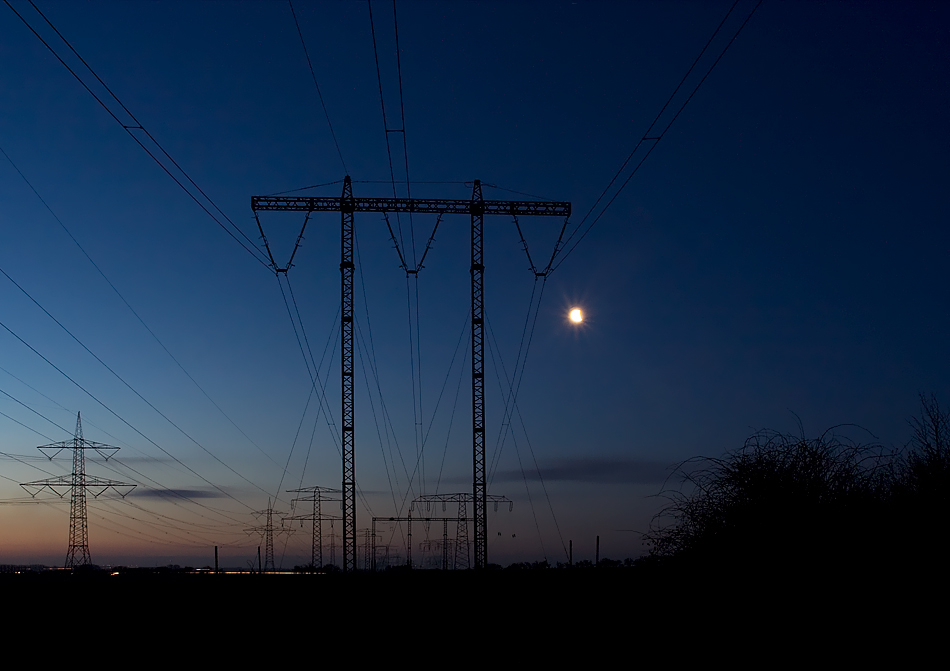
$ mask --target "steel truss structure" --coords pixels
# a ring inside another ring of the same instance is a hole
[[[290,493],[309,493],[309,495],[292,499],[292,506],[299,502],[313,502],[313,514],[303,515],[295,515],[283,518],[282,521],[308,520],[312,521],[311,564],[314,570],[319,570],[324,566],[323,559],[323,545],[322,522],[326,520],[338,520],[343,518],[336,516],[323,516],[321,503],[326,502],[342,502],[341,498],[335,498],[326,495],[341,494],[341,490],[322,486],[315,486],[300,489],[286,490]]]
[[[263,537],[265,546],[264,560],[262,565],[259,564],[259,570],[264,573],[273,572],[276,570],[274,552],[273,535],[274,537],[273,517],[276,513],[280,517],[283,513],[273,510],[270,499],[268,499],[268,504],[266,509],[259,511],[255,511],[251,514],[263,518],[265,523],[260,526],[245,529],[245,532],[250,535],[259,535]],[[292,529],[284,528],[282,524],[279,532],[292,533]]]
[[[311,214],[315,212],[341,212],[341,338],[342,438],[344,539],[343,571],[356,570],[356,496],[354,418],[353,305],[353,226],[355,213],[420,213],[469,215],[471,220],[471,283],[472,393],[473,497],[475,568],[484,568],[488,564],[487,541],[487,492],[485,454],[484,365],[483,348],[483,220],[486,215],[570,217],[570,202],[498,200],[483,200],[481,181],[475,179],[471,200],[406,198],[357,198],[353,197],[351,177],[345,176],[341,197],[317,197],[255,196],[250,200],[254,214],[265,211],[299,211],[308,214],[298,239],[298,245]],[[288,265],[282,268],[270,257],[274,272],[287,272],[292,265],[293,254]],[[266,240],[258,218],[261,235]]]
[[[473,503],[475,499],[473,493],[461,493],[454,493],[423,495],[413,500],[410,505],[410,512],[423,505],[427,513],[433,504],[440,504],[444,513],[449,503],[456,504],[458,509],[456,540],[455,568],[467,569],[471,567],[469,551],[468,532],[468,522],[478,518],[467,518],[468,504]],[[509,513],[513,508],[513,502],[503,496],[485,494],[486,503],[493,503],[496,513],[500,503],[508,503]],[[444,555],[443,564],[448,563]]]
[[[73,451],[72,472],[70,476],[63,476],[20,484],[33,497],[47,488],[61,498],[70,491],[70,516],[69,541],[65,566],[68,570],[92,564],[88,538],[88,526],[86,493],[88,489],[95,499],[110,488],[123,498],[137,485],[93,476],[87,477],[85,471],[85,450],[93,449],[107,460],[120,448],[84,439],[81,418],[81,413],[77,413],[76,429],[72,440],[37,447],[50,461],[63,450],[69,449]]]

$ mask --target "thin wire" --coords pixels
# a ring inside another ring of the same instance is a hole
[[[482,185],[483,187],[492,188],[507,192],[530,197],[543,201],[551,202],[555,202],[554,200],[549,198],[506,188],[493,184],[483,182]]]
[[[527,360],[527,354],[526,341],[530,348],[530,342],[533,337],[534,327],[539,311],[545,283],[541,282],[541,294],[535,304],[535,297],[537,293],[538,281],[537,275],[532,286],[532,292],[526,312],[520,343],[514,366],[513,376],[503,408],[503,416],[496,441],[496,447],[491,460],[489,470],[489,481],[497,468],[497,464],[504,446],[504,427],[510,424],[510,416],[513,399],[516,399]],[[531,324],[531,333],[529,338],[529,324]],[[534,320],[532,321],[532,312],[534,312]]]
[[[402,451],[386,406],[379,375],[371,322],[368,307],[369,303],[366,293],[366,282],[364,277],[358,235],[354,232],[354,248],[360,279],[360,288],[363,298],[362,304],[366,319],[367,331],[369,338],[368,348],[357,321],[357,342],[358,348],[362,343],[361,356],[366,353],[375,382],[385,429],[386,439],[390,452],[390,462],[392,462],[392,476],[390,476],[389,468],[376,416],[375,407],[368,378],[366,382],[375,424],[385,465],[394,507],[396,507],[395,490],[392,485],[393,477],[398,488],[399,486],[395,460],[393,456],[393,443],[395,443],[400,462],[407,478],[409,477]]]
[[[403,144],[407,198],[411,198],[411,183],[409,167],[406,128],[406,121],[404,107],[404,98],[401,67],[401,59],[399,43],[398,25],[396,7],[396,0],[392,0],[396,54],[397,74],[398,79],[401,125],[401,131]],[[414,237],[413,213],[409,211],[410,233],[413,257],[413,264],[417,266],[416,259],[416,251]]]
[[[259,446],[218,404],[184,367],[181,363],[171,352],[125,298],[115,285],[92,258],[49,205],[46,201],[1,146],[0,151],[52,216],[123,303],[152,337],[179,368],[198,389],[231,424],[261,453],[276,464],[272,457]]]
[[[304,352],[303,345],[300,340],[290,307],[283,289],[282,283],[280,287],[285,306],[291,319],[301,352],[305,360],[312,385],[316,386],[319,381],[321,393],[318,397],[322,403],[326,404],[324,410],[328,427],[331,427],[331,436],[338,455],[342,456],[339,437],[336,432],[338,431],[332,416],[328,402],[326,402],[325,385],[320,378],[317,371],[311,372],[310,364],[307,361],[307,354]],[[310,359],[315,362],[309,343],[304,326],[299,314],[299,309],[297,309],[298,320],[307,348],[310,353]],[[361,488],[357,485],[356,492],[364,506],[368,511],[373,512]],[[284,273],[290,289],[289,277]],[[294,304],[296,309],[296,302],[293,296],[291,287],[291,292]],[[279,274],[277,276],[279,285]]]
[[[333,442],[338,454],[342,454],[340,450],[338,431],[326,398],[326,389],[325,382],[319,377],[319,371],[311,369],[311,360],[316,365],[302,321],[299,326],[305,340],[301,341],[301,337],[297,330],[297,323],[294,319],[290,305],[278,276],[278,282],[283,300],[292,324],[297,341],[311,380],[312,390],[319,384],[319,397],[321,404],[326,404],[324,411]],[[289,277],[285,276],[290,289]],[[306,350],[304,350],[304,342],[306,342]],[[307,355],[308,351],[310,355],[309,361]],[[294,305],[296,308],[296,302],[294,298]],[[299,322],[299,309],[297,313]],[[338,332],[334,327],[333,331]],[[336,346],[334,343],[334,351]]]
[[[8,7],[47,48],[87,91],[126,132],[205,213],[261,264],[267,267],[266,263],[261,257],[262,253],[247,236],[217,205],[196,183],[137,119],[41,11],[29,0],[34,9],[46,22],[130,117],[135,125],[130,125],[123,122],[62,58],[52,47],[7,0],[4,0]],[[231,226],[237,232],[246,240],[250,247],[244,243],[215,216],[139,139],[132,131],[141,130],[156,146],[184,177]]]
[[[67,429],[24,403],[11,395],[7,391],[0,390],[0,394],[6,396],[18,404],[60,429],[66,433],[70,433]],[[4,415],[13,421],[31,430],[40,435],[44,435],[7,415]],[[49,442],[55,442],[53,438],[49,438]]]
[[[319,99],[324,111],[326,119],[345,174],[349,174],[336,136],[333,129],[324,99],[316,78],[315,73],[297,17],[293,7],[292,0],[288,0],[294,21],[306,58]]]
[[[395,176],[389,139],[389,129],[385,109],[378,53],[372,9],[372,4],[371,0],[367,0],[367,4],[371,28],[371,32],[377,76],[382,118],[384,127],[384,135],[386,139],[386,143],[388,162],[391,175],[391,181],[393,192],[393,197],[397,197]],[[404,247],[404,243],[401,226],[401,221],[397,213],[397,225],[400,241]]]
[[[268,492],[240,473],[205,447],[161,411],[97,355],[93,352],[20,285],[0,267],[0,272],[64,331],[68,335],[117,379],[121,382],[141,400],[193,443],[220,464],[237,476],[252,486],[259,489],[266,494]]]
[[[76,381],[13,331],[4,323],[0,321],[0,326],[25,346],[42,359],[68,380],[132,430],[153,445],[188,471],[210,486],[217,490],[225,496],[250,509],[247,504],[241,501],[188,466],[124,419],[97,397]]]
[[[440,486],[455,416],[465,368],[464,363],[460,366],[458,381],[452,411],[449,417],[449,423],[438,476],[435,487],[435,494],[439,493]],[[427,441],[432,428],[439,405],[451,372],[469,324],[470,311],[464,321],[452,360],[441,389],[425,439]],[[466,340],[463,355],[463,361],[468,351],[469,344]]]
[[[267,195],[269,196],[274,196],[287,194],[315,188],[319,188],[323,187],[342,183],[344,180],[341,179],[330,182],[319,184],[302,187],[285,191],[277,192]],[[356,182],[358,180],[352,180],[352,182]]]
[[[406,274],[407,310],[408,320],[409,348],[413,411],[413,432],[417,458],[421,463],[421,488],[420,493],[425,494],[425,465],[420,436],[421,404],[421,380],[417,380],[417,366],[418,338],[414,343],[413,324],[413,312],[411,284],[410,274]],[[416,274],[416,310],[418,314],[418,279]],[[418,373],[421,378],[421,364],[420,363]],[[417,381],[420,387],[417,394]],[[416,325],[418,326],[418,315]]]
[[[527,478],[514,432],[510,430],[515,451],[517,457],[529,504],[531,510],[543,556],[547,561],[547,555],[544,544],[536,511]],[[495,355],[496,353],[500,361],[500,351],[496,352],[498,348],[497,342],[495,342],[495,348],[490,347],[494,337],[489,342],[489,350],[492,355],[492,360],[495,365],[496,380],[502,393],[504,393],[504,387],[498,374],[498,366],[495,362]],[[511,394],[511,384],[508,380],[506,371],[504,374],[506,383],[509,385],[509,394]]]
[[[71,431],[30,407],[18,399],[4,391],[0,390],[1,393],[63,431],[65,433],[70,433]],[[170,490],[166,486],[146,476],[135,469],[123,463],[117,457],[112,457],[108,463],[117,463],[132,471],[144,479],[149,481],[164,490]],[[40,435],[49,441],[54,443],[54,439],[24,424],[4,413],[0,413],[5,417],[31,431]],[[65,410],[69,410],[54,400],[35,389],[4,369],[4,371],[31,389]],[[178,495],[191,503],[210,510],[213,510],[183,495],[176,491]],[[42,469],[39,469],[48,474],[53,475]],[[142,485],[141,480],[135,484]],[[108,469],[117,472],[113,468]]]
[[[549,272],[556,270],[581,242],[604,214],[631,180],[688,104],[739,35],[761,4],[762,0],[758,2],[702,78],[661,133],[654,137],[649,137],[651,131],[684,82],[732,12],[738,2],[736,0],[703,49],[700,53],[644,135],[637,144],[591,208],[564,243],[566,247],[581,228],[595,208],[619,177],[642,143],[649,140],[654,142],[645,155],[577,240],[560,258],[551,268]]]
[[[553,506],[543,475],[537,461],[536,455],[534,451],[522,416],[517,401],[517,391],[520,386],[520,380],[519,378],[512,401],[512,406],[515,412],[517,412],[525,437],[534,466],[536,471],[560,540],[565,556],[569,555]],[[527,488],[527,481],[517,446],[513,428],[512,429],[509,414],[509,431],[511,431],[512,440],[515,446],[523,478]],[[495,349],[504,374],[507,381],[507,374],[497,341],[495,341]],[[491,339],[494,341],[494,335],[490,323],[486,316],[486,321]],[[532,326],[531,336],[529,339],[527,348],[530,349],[531,341],[533,337],[534,327]],[[489,484],[493,481],[495,473],[493,471],[489,479]],[[509,382],[509,389],[512,387]],[[535,516],[536,524],[537,526],[537,519]],[[497,375],[497,366],[496,368],[496,377]],[[536,312],[535,323],[537,318]]]

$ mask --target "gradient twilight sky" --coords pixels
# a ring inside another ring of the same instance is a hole
[[[490,560],[564,560],[568,538],[576,559],[593,558],[594,537],[600,534],[602,557],[636,557],[670,465],[695,455],[719,455],[761,428],[816,435],[835,424],[854,423],[849,436],[900,448],[922,391],[950,399],[946,268],[950,132],[950,10],[945,3],[793,2],[765,0],[626,189],[546,282],[511,427],[504,426],[501,360],[511,375],[535,284],[511,220],[486,219],[485,246],[487,441],[490,458],[505,435],[489,491],[514,500],[514,510],[489,514]],[[107,464],[90,453],[87,473],[140,484],[128,498],[89,499],[90,547],[95,563],[211,563],[218,544],[223,566],[242,566],[255,556],[259,539],[246,533],[271,496],[288,513],[292,488],[340,483],[341,465],[328,423],[309,396],[310,381],[277,280],[175,185],[5,4],[0,6],[0,149],[0,269],[0,402],[0,563],[63,563],[67,541],[69,500],[26,496],[18,483],[69,473],[68,453],[48,462],[34,447],[69,438],[80,410],[87,439],[123,447]],[[410,180],[414,196],[469,198],[472,180],[571,203],[578,223],[647,128],[728,10],[732,2],[397,2]],[[250,197],[341,180],[344,174],[287,2],[37,2],[38,7],[142,124],[241,230],[257,243]],[[405,496],[471,490],[470,383],[468,377],[468,218],[445,218],[416,283],[406,279],[380,217],[357,218],[357,478],[372,512],[358,506],[360,529],[374,516],[406,515]],[[392,195],[367,2],[293,3],[355,196]],[[289,275],[309,342],[327,384],[326,405],[339,420],[339,215],[314,215]],[[388,124],[400,126],[392,4],[378,0],[372,5]],[[278,258],[288,257],[303,219],[299,215],[267,214],[261,220]],[[521,220],[533,258],[549,257],[562,222]],[[309,530],[295,525],[295,534],[277,536],[277,560],[285,566],[309,561]],[[27,1],[10,3],[72,67],[82,66]],[[401,220],[406,252],[420,256],[435,221],[424,216]],[[742,0],[698,69],[703,74],[756,3]],[[157,342],[36,196],[11,160],[162,344]],[[159,412],[133,393],[17,288],[16,282]],[[14,337],[11,331],[96,397],[99,403]],[[392,133],[398,178],[403,180],[401,136]],[[575,305],[589,316],[579,328],[566,319]],[[337,184],[294,194],[339,195]],[[486,186],[485,198],[523,197]],[[410,324],[419,331],[418,357],[410,350]],[[88,72],[77,71],[98,95],[105,92]],[[418,288],[418,322],[409,314]],[[420,459],[417,435],[429,431]]]

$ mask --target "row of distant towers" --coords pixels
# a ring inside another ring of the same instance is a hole
[[[73,439],[37,447],[50,461],[67,448],[73,452],[72,474],[20,484],[32,497],[47,489],[62,498],[70,494],[70,511],[69,540],[65,565],[68,570],[92,565],[88,536],[87,491],[96,498],[110,489],[124,497],[137,485],[88,475],[85,471],[85,451],[91,449],[107,460],[121,448],[84,439],[81,414],[78,413]],[[341,490],[317,486],[290,491],[301,495],[294,502],[313,502],[313,513],[289,516],[286,520],[312,521],[313,527],[313,542],[311,562],[317,570],[323,566],[322,521],[341,521],[340,516],[324,516],[321,503],[341,503]],[[275,570],[273,542],[274,532],[273,516],[275,512],[269,500],[267,508],[256,513],[263,517],[264,525],[248,529],[248,533],[258,533],[263,536],[265,548],[261,569],[266,572]],[[459,500],[459,495],[447,495],[460,506],[459,529],[455,545],[461,543],[465,546],[454,548],[456,557],[452,563],[457,567],[469,568],[467,525],[469,521],[465,516],[465,501]],[[366,569],[375,568],[368,557],[376,557],[375,531],[367,528],[364,553]],[[427,504],[437,500],[444,505],[448,500],[445,495],[425,498],[419,500]],[[335,563],[335,539],[331,531],[330,563]],[[447,544],[443,538],[443,552],[447,556]],[[396,518],[382,518],[390,522]]]

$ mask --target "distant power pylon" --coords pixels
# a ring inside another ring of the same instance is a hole
[[[441,503],[443,513],[448,503],[457,504],[456,530],[454,568],[458,570],[464,570],[471,567],[471,560],[468,527],[468,523],[473,520],[467,516],[468,504],[474,502],[473,493],[463,492],[457,493],[423,495],[413,500],[410,505],[410,511],[424,505],[425,511],[429,511],[433,503]],[[485,494],[486,505],[492,503],[496,512],[500,503],[507,503],[510,512],[513,506],[513,502],[504,496],[492,495]],[[444,532],[443,547],[443,570],[448,569],[448,534]]]
[[[69,569],[92,564],[88,540],[88,527],[86,497],[86,489],[90,490],[95,498],[111,488],[123,498],[137,485],[93,476],[87,478],[85,471],[85,450],[94,449],[107,460],[120,448],[91,441],[84,440],[81,420],[81,414],[77,412],[77,420],[73,440],[36,447],[51,460],[65,449],[73,449],[73,462],[71,475],[30,482],[20,484],[34,498],[41,490],[48,489],[62,498],[68,490],[71,494],[69,540],[65,567]]]
[[[341,502],[342,498],[335,498],[326,495],[341,494],[343,490],[319,486],[315,486],[287,491],[291,493],[307,493],[311,495],[293,499],[293,504],[299,501],[313,502],[313,513],[308,515],[295,515],[283,518],[284,521],[289,520],[312,521],[312,533],[311,564],[315,571],[323,567],[323,545],[322,522],[326,520],[341,520],[341,516],[322,516],[321,502]]]
[[[249,528],[245,530],[248,534],[258,534],[263,535],[265,543],[265,552],[263,566],[261,567],[263,572],[272,572],[276,570],[274,557],[273,536],[274,532],[273,527],[273,516],[275,513],[271,505],[271,500],[268,498],[268,504],[266,509],[261,511],[255,511],[253,515],[263,516],[265,520],[265,525]],[[283,515],[277,511],[276,515]]]

